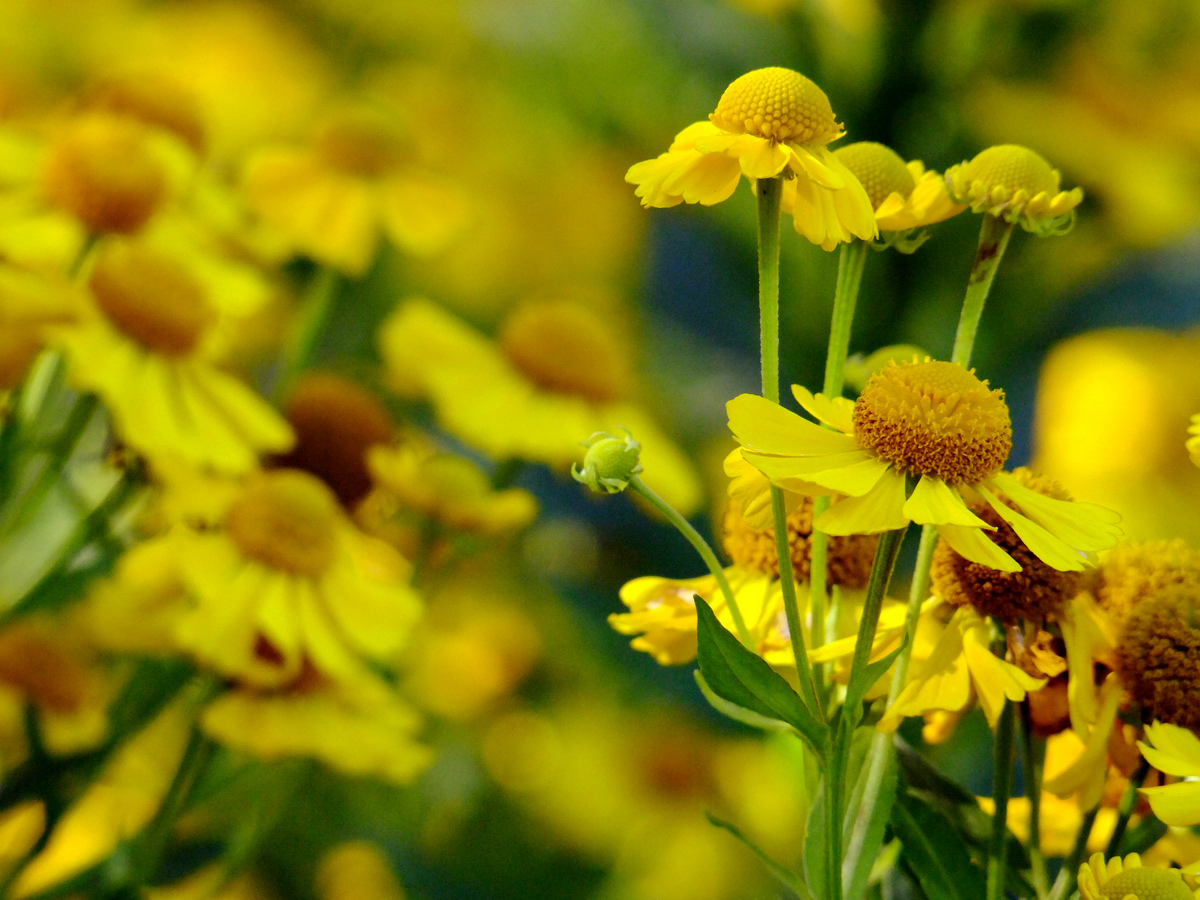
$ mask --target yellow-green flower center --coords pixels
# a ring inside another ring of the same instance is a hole
[[[1192,893],[1186,886],[1177,870],[1137,866],[1124,870],[1101,885],[1099,889],[1101,895],[1109,900],[1120,900],[1131,895],[1138,900],[1194,900]]]
[[[750,72],[738,78],[727,87],[710,119],[720,129],[734,134],[746,133],[776,141],[827,144],[842,133],[826,95],[816,84],[798,72],[783,67],[769,67]]]
[[[774,576],[779,575],[778,556],[773,528],[758,529],[750,526],[738,510],[732,506],[724,513],[722,541],[726,553],[735,565]],[[851,535],[829,537],[827,564],[827,584],[858,588],[867,585],[878,541],[878,535]],[[812,532],[813,500],[806,496],[787,518],[789,543],[793,572],[800,582],[809,582],[811,574],[811,553],[810,540]]]
[[[1040,623],[1054,615],[1078,592],[1080,573],[1058,571],[1035,556],[1012,528],[986,503],[971,504],[972,512],[997,529],[986,536],[1014,558],[1021,567],[1021,571],[1008,573],[968,560],[957,553],[943,540],[934,551],[931,575],[934,593],[954,605],[970,605],[981,615],[999,618],[1009,625],[1021,620]],[[1071,498],[1056,482],[1034,476],[1028,469],[1020,468],[1013,473],[1024,485],[1046,496],[1064,500]]]
[[[1133,699],[1145,710],[1147,717],[1193,729],[1200,729],[1200,609],[1196,606],[1200,600],[1196,593],[1180,585],[1173,585],[1143,600],[1128,614],[1118,640],[1117,661],[1122,682]]]
[[[245,555],[270,567],[300,576],[315,576],[325,571],[334,559],[340,510],[335,495],[316,477],[298,470],[280,469],[261,474],[250,481],[229,510],[225,522],[229,537]]]
[[[628,358],[616,336],[601,317],[590,309],[569,301],[538,301],[521,305],[504,323],[499,336],[501,348],[509,360],[534,383],[550,391],[576,395],[595,402],[609,402],[629,394],[632,377]]]
[[[97,305],[116,328],[148,350],[167,356],[181,356],[191,352],[215,318],[215,313],[195,279],[179,264],[170,258],[139,244],[108,245],[100,256],[90,276],[89,283]]]
[[[898,193],[907,198],[915,187],[915,181],[904,160],[896,153],[885,145],[873,142],[859,142],[844,146],[835,151],[835,155],[863,185],[874,208],[878,208],[891,193]]]
[[[1037,153],[1022,146],[1009,144],[993,146],[983,151],[962,167],[961,176],[967,186],[979,180],[987,194],[1002,186],[1011,194],[1020,191],[1025,191],[1031,197],[1043,192],[1057,193],[1059,189],[1059,177],[1046,160]]]
[[[931,475],[950,483],[977,484],[1001,470],[1011,448],[1012,431],[1008,409],[1001,390],[992,390],[972,373],[956,363],[929,360],[922,362],[891,364],[872,377],[854,406],[853,421],[858,442],[909,475]]]
[[[166,179],[162,168],[146,146],[141,125],[108,116],[94,116],[74,123],[49,150],[42,175],[45,192],[51,202],[75,216],[93,231],[130,233],[139,230],[160,204],[166,192]]]
[[[410,154],[411,149],[400,130],[389,120],[371,111],[356,110],[342,113],[328,121],[316,138],[317,153],[328,165],[348,174],[365,178],[378,178],[402,165]]]

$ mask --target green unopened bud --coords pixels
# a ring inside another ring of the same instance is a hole
[[[597,432],[580,444],[588,449],[581,468],[572,466],[572,475],[576,480],[597,492],[616,493],[624,491],[632,478],[643,470],[639,460],[641,445],[633,439],[628,429],[623,429],[626,437],[618,438],[603,432]]]

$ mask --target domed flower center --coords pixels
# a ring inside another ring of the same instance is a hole
[[[985,191],[990,192],[999,187],[1005,188],[1010,194],[1025,190],[1031,197],[1043,192],[1057,194],[1061,180],[1058,174],[1043,157],[1025,147],[1010,144],[991,147],[981,152],[961,169],[961,179],[968,185],[976,181],[982,182]]]
[[[332,488],[344,506],[350,508],[367,495],[371,487],[371,477],[367,468],[366,455],[369,447],[390,441],[394,428],[391,417],[379,400],[352,380],[327,372],[310,372],[299,378],[286,404],[286,418],[296,431],[297,440],[292,450],[275,462],[281,466],[301,469],[315,475]]]
[[[939,542],[934,554],[931,574],[934,593],[954,605],[970,605],[983,616],[999,618],[1007,624],[1015,624],[1019,619],[1041,624],[1061,610],[1079,589],[1081,577],[1079,572],[1061,572],[1049,566],[1032,553],[1012,528],[986,503],[970,504],[973,512],[996,529],[985,536],[1011,555],[1021,567],[1021,571],[1008,573],[964,559],[944,542]],[[1013,473],[1023,485],[1054,499],[1070,500],[1069,494],[1053,481],[1035,476],[1028,469],[1020,468]]]
[[[602,318],[590,309],[569,301],[538,301],[522,305],[506,320],[499,335],[500,345],[507,358],[534,383],[550,391],[580,396],[597,403],[613,401],[627,395],[631,387],[632,375],[628,358],[619,340]]]
[[[300,470],[280,469],[261,474],[251,481],[229,510],[225,522],[230,538],[243,553],[267,566],[300,576],[315,576],[325,571],[334,559],[340,510],[335,495],[318,478]]]
[[[861,445],[872,450],[906,474],[935,476],[949,483],[977,484],[1000,471],[1011,449],[1012,430],[1008,409],[1001,390],[992,390],[972,373],[956,363],[928,360],[924,362],[892,364],[872,377],[854,406],[853,418],[856,437]]]
[[[91,108],[131,118],[175,134],[199,153],[204,152],[206,140],[204,121],[196,97],[181,84],[153,72],[112,78],[99,83],[91,92],[87,102]]]
[[[760,529],[752,528],[734,507],[725,512],[722,540],[725,551],[735,565],[775,576],[779,574],[778,557],[773,528]],[[868,583],[879,535],[851,535],[829,537],[827,564],[827,584],[858,588]],[[788,517],[788,535],[793,571],[798,581],[809,582],[811,575],[811,552],[810,539],[812,531],[813,505],[811,497],[804,497],[799,505]]]
[[[94,231],[128,233],[138,230],[158,207],[166,192],[166,180],[162,167],[147,148],[141,125],[109,116],[89,116],[73,125],[49,150],[42,174],[44,188],[49,201],[72,214]]]
[[[1138,866],[1124,870],[1100,886],[1100,894],[1110,900],[1120,900],[1131,895],[1138,900],[1193,900],[1193,895],[1182,880],[1179,870]]]
[[[365,178],[378,178],[401,166],[410,154],[410,148],[399,128],[390,120],[372,111],[358,110],[342,113],[328,121],[316,138],[317,154],[330,166],[348,174]]]
[[[1180,585],[1172,585],[1142,600],[1127,616],[1117,645],[1117,664],[1122,681],[1131,696],[1145,711],[1148,717],[1195,730],[1200,728],[1200,640],[1200,610],[1196,593]]]
[[[871,142],[858,142],[842,147],[835,151],[835,155],[863,185],[874,208],[878,208],[891,193],[896,192],[907,198],[915,187],[915,181],[904,160],[894,151],[882,144]]]
[[[153,250],[133,244],[111,245],[103,251],[91,274],[89,284],[97,304],[112,324],[129,337],[149,350],[168,356],[182,356],[192,351],[215,318],[215,313],[198,284],[184,268],[173,260]]]
[[[1167,540],[1120,544],[1105,557],[1095,592],[1098,601],[1119,624],[1144,600],[1172,586],[1177,586],[1200,598],[1200,552],[1187,545],[1183,540]]]
[[[776,141],[825,145],[843,133],[842,127],[836,120],[827,96],[814,82],[797,72],[783,67],[769,67],[750,72],[738,78],[726,88],[710,118],[715,125],[724,131],[737,134],[746,133]]]

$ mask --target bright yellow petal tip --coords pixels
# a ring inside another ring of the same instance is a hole
[[[1184,882],[1180,871],[1176,869],[1143,867],[1139,855],[1133,852],[1122,859],[1116,856],[1106,862],[1102,853],[1095,853],[1079,870],[1079,890],[1082,900],[1124,900],[1129,897],[1135,900],[1193,900],[1194,894]]]
[[[952,198],[957,202],[968,204],[974,212],[990,214],[1010,223],[1019,223],[1028,231],[1043,235],[1065,233],[1073,225],[1075,209],[1084,197],[1079,187],[1068,191],[1060,191],[1060,173],[1038,154],[1020,145],[994,145],[971,159],[946,171],[946,181]]]

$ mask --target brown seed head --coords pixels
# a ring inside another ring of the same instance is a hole
[[[1126,617],[1117,645],[1117,668],[1123,683],[1132,699],[1142,707],[1147,719],[1155,719],[1195,730],[1200,729],[1200,595],[1183,585],[1173,584],[1141,600]]]

